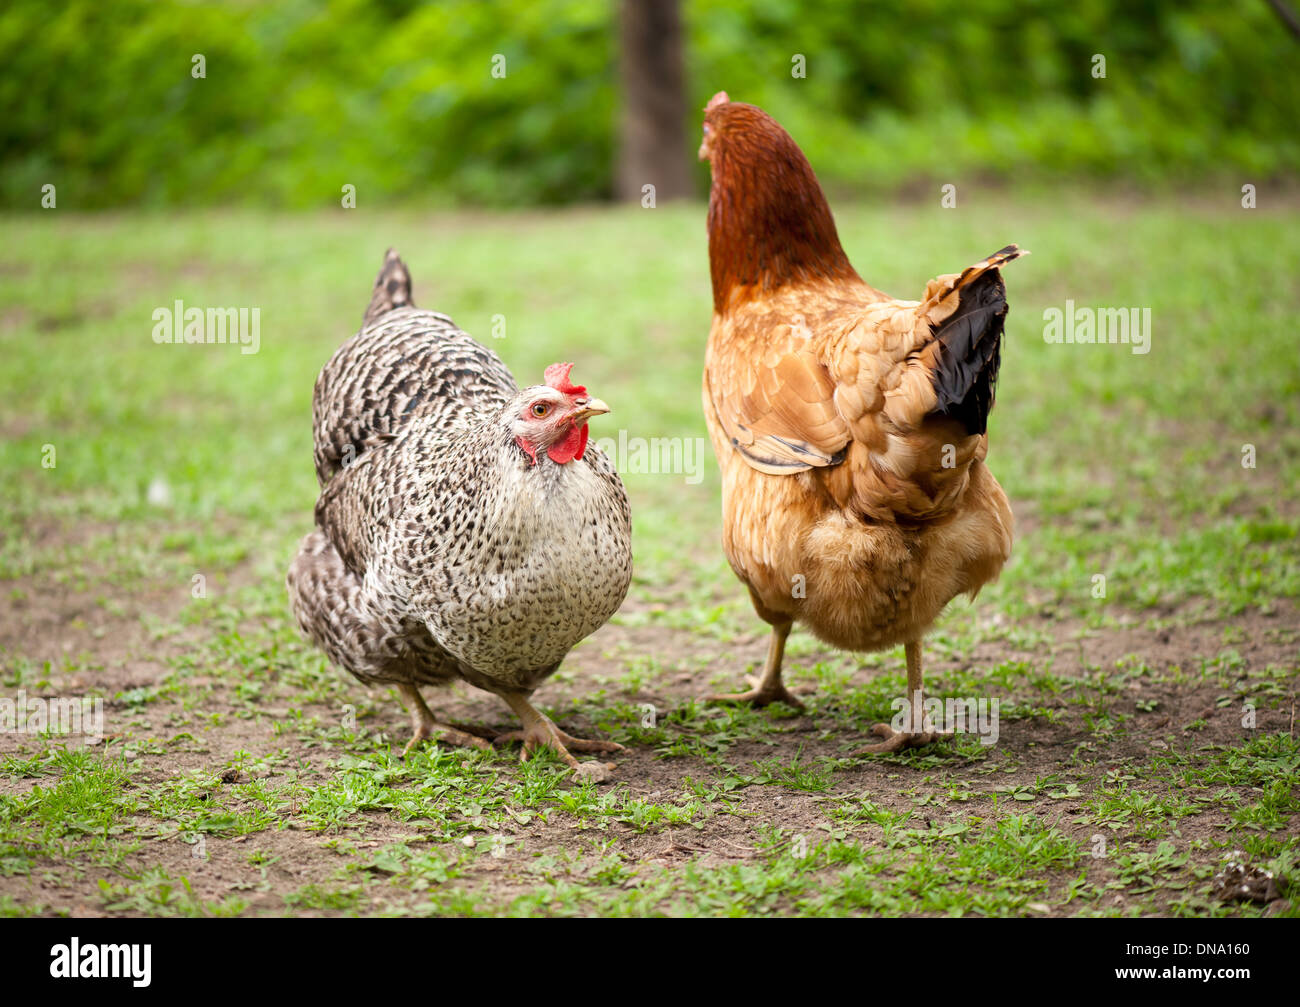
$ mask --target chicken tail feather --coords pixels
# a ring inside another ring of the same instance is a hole
[[[414,307],[411,279],[408,270],[394,248],[388,248],[383,265],[377,277],[370,302],[363,318],[363,327],[369,325],[385,314],[399,307]]]
[[[931,282],[922,310],[929,308],[943,319],[931,325],[940,348],[932,382],[938,402],[934,413],[959,421],[970,435],[986,433],[988,416],[993,406],[1007,306],[1005,288],[998,267],[1026,253],[1012,244],[955,276],[941,278]]]

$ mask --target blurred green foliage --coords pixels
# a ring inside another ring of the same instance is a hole
[[[57,184],[60,207],[242,203],[299,206],[338,204],[344,183],[356,185],[358,205],[413,198],[428,202],[512,205],[596,200],[610,193],[618,132],[616,5],[610,0],[442,0],[286,0],[274,3],[161,0],[8,0],[0,14],[0,202],[11,208],[35,208],[43,183]],[[685,0],[691,148],[703,102],[718,88],[767,108],[787,126],[831,186],[895,188],[916,179],[1096,177],[1151,184],[1210,176],[1255,181],[1294,174],[1300,166],[1300,48],[1262,0],[881,0],[769,0],[751,5],[715,0]],[[195,53],[206,57],[206,78],[190,76]],[[795,53],[806,58],[806,79],[790,74]],[[1106,78],[1092,76],[1094,53],[1106,56]],[[496,53],[507,60],[504,79],[490,75]]]

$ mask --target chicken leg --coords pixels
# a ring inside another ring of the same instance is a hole
[[[433,736],[435,732],[442,732],[437,740],[453,746],[486,749],[490,747],[487,741],[454,727],[437,722],[418,689],[413,685],[404,683],[397,686],[411,717],[413,736],[402,751],[403,759],[421,742]]]
[[[946,737],[951,737],[953,732],[934,730],[933,725],[926,722],[924,715],[924,701],[922,681],[921,640],[905,642],[905,650],[908,678],[908,699],[910,716],[907,726],[914,729],[910,731],[896,731],[888,724],[880,723],[873,726],[872,733],[886,740],[879,743],[867,746],[854,754],[884,753],[928,745]]]
[[[517,741],[523,741],[522,761],[528,761],[538,748],[547,747],[553,749],[570,768],[580,772],[581,765],[571,752],[610,753],[625,751],[624,746],[611,741],[579,739],[569,735],[560,729],[529,702],[528,693],[518,692],[502,692],[502,697],[518,716],[523,724],[523,729],[502,734],[493,739],[493,745]]]
[[[785,642],[792,628],[792,622],[773,623],[766,664],[761,679],[750,677],[751,690],[743,693],[727,694],[712,694],[706,697],[709,701],[749,703],[757,707],[763,707],[774,702],[782,702],[796,709],[804,709],[804,704],[787,691],[782,681],[781,675]]]

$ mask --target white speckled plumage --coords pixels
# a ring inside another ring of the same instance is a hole
[[[546,385],[519,389],[502,361],[440,314],[414,308],[404,265],[390,251],[361,330],[337,350],[316,381],[313,404],[316,470],[322,489],[315,511],[317,528],[305,537],[286,578],[292,607],[301,628],[332,660],[364,682],[415,686],[444,683],[458,677],[495,694],[528,693],[557,668],[571,648],[610,619],[624,598],[631,578],[630,515],[625,490],[611,463],[593,444],[562,465],[545,450],[529,452],[516,439],[537,396],[560,395]]]

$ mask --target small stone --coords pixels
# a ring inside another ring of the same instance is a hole
[[[611,775],[612,765],[596,761],[580,762],[573,770],[574,776],[581,782],[601,783],[609,779]]]

